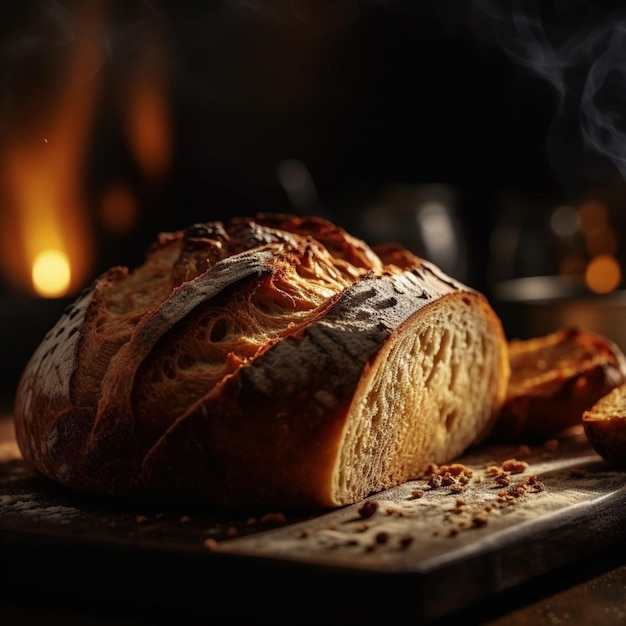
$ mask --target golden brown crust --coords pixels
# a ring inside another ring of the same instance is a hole
[[[322,219],[264,214],[256,217],[194,225],[180,232],[162,234],[148,252],[144,264],[132,272],[116,267],[95,282],[55,325],[29,363],[18,388],[15,407],[16,437],[26,459],[43,474],[71,488],[128,497],[188,501],[212,505],[339,506],[408,479],[428,462],[444,463],[486,434],[504,398],[508,376],[506,344],[501,325],[484,296],[450,278],[433,265],[396,246],[381,248],[379,254],[340,228]],[[482,387],[477,395],[470,373],[479,376]],[[376,450],[386,445],[390,451],[384,460]]]
[[[594,448],[608,463],[617,468],[626,468],[626,383],[611,391],[600,399],[589,409],[583,413],[582,421],[587,438]]]
[[[506,400],[493,433],[494,438],[511,441],[538,440],[551,437],[563,430],[575,426],[580,426],[583,412],[612,389],[626,381],[626,359],[618,346],[607,338],[578,328],[564,328],[544,336],[521,340],[517,339],[509,341],[509,354],[511,373]]]

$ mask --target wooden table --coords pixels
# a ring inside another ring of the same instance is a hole
[[[5,580],[0,601],[0,623],[13,624],[184,624],[337,624],[401,623],[439,625],[457,623],[499,626],[533,624],[622,624],[626,622],[626,474],[612,470],[591,450],[580,432],[555,443],[525,450],[514,446],[488,446],[469,452],[460,461],[472,476],[465,484],[414,481],[367,499],[373,504],[367,511],[359,504],[333,511],[216,511],[155,508],[74,493],[39,476],[25,465],[14,442],[11,418],[7,415],[0,422],[0,549]],[[501,473],[504,461],[516,458],[527,464],[520,473]]]

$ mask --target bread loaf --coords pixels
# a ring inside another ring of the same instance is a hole
[[[430,463],[445,463],[486,437],[504,400],[509,374],[506,342],[500,321],[484,297],[403,248],[390,244],[374,249],[328,221],[313,217],[264,214],[253,217],[198,224],[177,232],[161,234],[138,269],[115,267],[104,274],[71,305],[44,339],[26,367],[17,390],[15,408],[16,437],[25,459],[44,475],[73,489],[122,497],[226,506],[338,507],[412,478]]]
[[[509,342],[509,354],[511,373],[505,402],[492,435],[494,439],[517,442],[524,441],[531,442],[551,437],[568,428],[581,425],[583,412],[614,388],[626,382],[626,358],[620,348],[607,337],[578,328],[563,328],[548,334],[523,340],[515,338]]]
[[[626,468],[626,384],[622,384],[601,398],[590,408],[583,413],[582,422],[587,438],[595,450],[613,467],[622,469]]]

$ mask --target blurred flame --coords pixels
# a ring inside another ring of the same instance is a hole
[[[121,183],[110,184],[110,187],[103,192],[100,202],[99,213],[100,220],[103,227],[109,233],[120,236],[124,236],[131,232],[139,220],[139,212],[136,199],[130,187]]]
[[[58,297],[66,295],[71,282],[71,269],[69,260],[66,254],[59,250],[43,250],[34,260],[32,270],[32,281],[36,292],[43,297]]]
[[[590,199],[581,203],[578,209],[578,219],[579,227],[584,239],[584,247],[588,260],[584,269],[584,280],[587,287],[595,293],[609,293],[619,288],[622,280],[622,269],[616,256],[619,245],[619,238],[617,233],[611,225],[610,212],[605,203],[597,199]]]
[[[126,131],[129,143],[139,166],[147,177],[155,179],[165,174],[169,168],[171,160],[171,143],[169,127],[169,111],[166,80],[167,70],[166,56],[157,31],[150,31],[147,39],[140,48],[140,56],[127,97],[126,110]]]
[[[79,22],[64,82],[58,100],[50,101],[48,118],[29,120],[28,131],[14,131],[0,154],[0,187],[2,191],[3,209],[0,213],[0,254],[8,280],[17,287],[50,298],[74,292],[84,286],[92,267],[93,245],[81,187],[88,137],[97,88],[93,73],[101,58],[93,42],[98,40],[99,17],[96,3],[84,3],[87,11]]]

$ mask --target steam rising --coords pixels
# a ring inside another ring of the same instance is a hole
[[[555,172],[568,188],[593,174],[606,158],[626,177],[626,13],[600,9],[588,3],[576,1],[547,3],[535,2],[519,2],[503,3],[492,0],[474,0],[475,7],[487,18],[497,42],[514,61],[547,81],[554,89],[556,97],[556,113],[548,142],[548,150]]]

